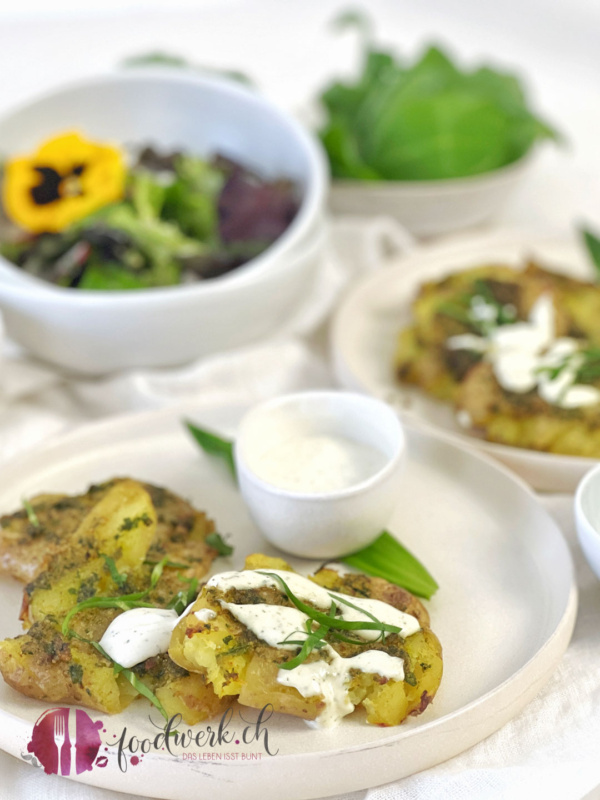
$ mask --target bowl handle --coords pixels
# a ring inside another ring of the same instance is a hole
[[[401,224],[392,218],[386,216],[367,218],[360,216],[344,216],[334,218],[335,241],[346,264],[352,264],[354,273],[368,273],[387,266],[400,256],[405,255],[413,251],[417,245],[416,240]]]

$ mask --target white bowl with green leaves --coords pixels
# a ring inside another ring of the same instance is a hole
[[[408,65],[391,53],[365,42],[363,71],[354,82],[331,84],[319,97],[326,117],[319,133],[329,158],[333,180],[329,203],[335,213],[389,215],[399,220],[412,234],[423,236],[443,234],[480,223],[492,218],[500,210],[529,169],[536,146],[543,140],[558,140],[558,134],[531,110],[519,77],[487,66],[464,70],[436,46],[429,47],[415,62]]]
[[[9,336],[37,357],[69,371],[95,375],[135,368],[177,366],[275,334],[297,312],[323,264],[326,235],[323,217],[328,176],[325,161],[317,143],[294,120],[253,91],[223,78],[156,69],[103,75],[53,90],[9,113],[0,120],[0,154],[11,156],[34,149],[38,143],[61,132],[80,131],[93,140],[134,148],[150,145],[162,153],[177,151],[203,158],[219,152],[272,180],[286,178],[294,183],[299,194],[299,209],[285,231],[261,253],[236,269],[208,280],[138,289],[76,288],[49,283],[0,256],[0,306]]]
[[[330,192],[330,207],[335,214],[367,215],[382,215],[394,217],[413,235],[426,237],[450,233],[486,222],[500,212],[516,188],[529,171],[533,159],[528,154],[517,162],[485,174],[462,178],[433,181],[385,181],[372,182],[341,180],[334,180]]]

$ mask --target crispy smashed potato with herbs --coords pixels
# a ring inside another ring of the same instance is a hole
[[[9,563],[15,565],[21,552],[27,569],[38,574],[25,588],[21,617],[27,633],[0,643],[0,669],[7,684],[28,696],[54,703],[77,703],[103,712],[118,713],[139,695],[123,672],[115,672],[113,664],[90,643],[99,641],[110,623],[121,611],[114,608],[86,608],[74,616],[68,625],[75,635],[64,635],[61,624],[72,607],[91,598],[112,597],[147,591],[147,600],[159,607],[167,607],[189,581],[204,576],[218,553],[205,542],[206,535],[214,530],[213,523],[183,500],[165,490],[127,479],[116,479],[76,497],[44,496],[32,502],[37,525],[21,512],[2,518],[4,554],[10,553]],[[219,699],[203,675],[187,673],[165,654],[146,660],[132,669],[133,675],[154,693],[170,716],[180,713],[189,725],[208,718],[227,706],[228,701]],[[152,586],[152,571],[157,562],[166,557],[178,567],[166,566]],[[41,564],[50,565],[40,573]]]
[[[447,346],[450,337],[464,335],[483,336],[481,322],[471,313],[473,297],[482,299],[499,313],[495,324],[507,324],[527,320],[535,302],[545,295],[552,297],[555,337],[567,337],[578,341],[584,350],[600,348],[600,287],[549,271],[531,262],[522,270],[496,265],[484,266],[453,273],[445,278],[423,284],[412,306],[414,323],[400,333],[395,358],[395,371],[401,382],[419,387],[436,398],[454,404],[460,425],[473,434],[490,441],[549,452],[594,457],[600,456],[600,404],[570,408],[564,408],[543,399],[536,389],[521,393],[504,389],[497,380],[493,367],[484,354],[473,349]],[[600,388],[600,353],[595,358],[594,367],[580,382]]]
[[[270,702],[275,710],[309,720],[316,720],[325,711],[326,701],[320,694],[305,697],[295,688],[277,682],[281,664],[294,657],[295,652],[266,644],[255,635],[221,603],[262,604],[294,607],[281,589],[269,586],[256,589],[229,589],[225,592],[216,586],[205,586],[189,614],[180,621],[173,633],[169,652],[174,661],[191,672],[197,671],[210,681],[218,697],[236,697],[241,704],[260,709]],[[410,714],[420,714],[433,699],[440,683],[442,674],[441,644],[429,628],[429,617],[422,603],[406,591],[379,578],[350,574],[341,576],[334,570],[322,568],[310,580],[328,590],[353,597],[378,599],[417,618],[422,629],[404,639],[398,633],[389,633],[383,641],[355,644],[325,639],[343,659],[368,651],[378,650],[402,660],[405,680],[395,680],[357,670],[352,671],[347,689],[350,702],[366,710],[368,723],[380,725],[398,725]],[[247,558],[246,569],[292,570],[284,561],[257,554]],[[309,664],[328,657],[314,649],[305,661]]]
[[[117,478],[105,483],[92,486],[85,494],[74,496],[51,494],[38,495],[30,500],[29,509],[25,507],[12,514],[0,516],[0,569],[27,583],[50,565],[55,557],[71,549],[76,542],[75,535],[87,514],[118,484],[125,480]],[[206,536],[214,530],[214,525],[203,512],[199,512],[183,499],[166,489],[142,483],[150,498],[156,518],[155,534],[148,555],[148,559],[159,560],[168,552],[173,561],[184,560],[198,566],[196,572],[199,578],[206,574],[215,555],[205,542]]]

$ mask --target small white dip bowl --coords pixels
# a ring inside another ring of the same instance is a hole
[[[600,580],[600,463],[587,473],[579,483],[575,497],[575,519],[579,542],[589,564],[596,575]]]
[[[399,420],[390,407],[378,400],[353,393],[337,391],[315,391],[282,396],[253,408],[242,420],[235,443],[235,458],[240,489],[252,517],[267,539],[281,549],[294,555],[310,558],[336,558],[357,551],[374,541],[388,523],[397,501],[397,491],[406,448],[403,430]],[[356,483],[330,491],[298,491],[280,486],[259,476],[260,464],[265,455],[292,433],[294,440],[304,437],[336,437],[377,451],[381,456],[381,465],[373,473]]]

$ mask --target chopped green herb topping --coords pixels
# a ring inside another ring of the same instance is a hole
[[[120,527],[120,531],[128,531],[132,530],[136,528],[141,524],[142,524],[148,527],[152,524],[152,520],[146,512],[133,518],[126,517]]]
[[[71,680],[74,684],[81,684],[83,677],[83,667],[79,664],[72,663],[69,667],[69,673]]]

